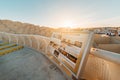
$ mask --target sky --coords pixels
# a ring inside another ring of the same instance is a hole
[[[112,27],[116,26],[120,26],[120,0],[0,0],[0,19],[6,19],[10,20],[17,21],[34,24],[42,26],[57,27],[95,27],[104,26],[108,27],[112,26]]]

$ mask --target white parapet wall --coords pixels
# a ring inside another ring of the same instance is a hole
[[[1,40],[5,42],[14,43],[22,45],[36,49],[36,50],[44,52],[44,53],[47,52],[47,46],[49,42],[50,41],[48,37],[46,37],[38,35],[34,35],[20,34],[13,34],[4,32],[0,32],[0,40]]]
[[[87,61],[87,65],[85,66],[85,70],[83,76],[87,80],[120,80],[120,54],[112,52],[99,49],[95,48],[91,48],[91,51]],[[34,35],[18,34],[14,34],[2,32],[0,32],[0,40],[8,42],[15,43],[27,46],[41,52],[46,56],[47,52],[49,51],[47,50],[49,42],[50,42],[50,38],[38,35]],[[57,65],[61,70],[61,66]],[[48,56],[47,56],[49,59],[52,57]],[[52,61],[55,63],[57,62]],[[63,69],[62,71],[64,72]],[[70,80],[69,78],[68,80]]]
[[[120,80],[120,75],[119,77],[120,71],[120,54],[104,50],[96,48],[92,48],[90,53],[92,54],[90,55],[89,56],[88,61],[86,67],[85,73],[84,75],[87,79],[88,80]]]

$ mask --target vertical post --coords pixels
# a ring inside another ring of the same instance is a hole
[[[22,35],[23,43],[24,41],[23,45],[25,45],[25,40],[24,35]]]
[[[8,41],[10,44],[11,40],[10,35],[8,33],[4,33],[6,34],[8,38]]]
[[[31,36],[28,36],[29,38],[31,49],[32,47],[32,43]]]
[[[0,33],[0,41],[1,39],[1,31]]]
[[[19,36],[15,35],[17,43],[16,41],[17,45],[18,43],[18,37]]]
[[[94,33],[92,31],[89,35],[88,39],[86,43],[82,54],[82,58],[80,62],[77,75],[78,79],[79,80],[80,80],[83,74],[83,72],[85,68],[86,63],[90,52],[91,47],[93,43],[93,41],[94,35],[93,37]]]
[[[9,44],[11,41],[11,36],[9,35],[8,34],[9,38]]]
[[[36,38],[37,44],[37,50],[39,50],[39,46],[40,44],[38,38],[40,36],[34,36],[35,40]]]

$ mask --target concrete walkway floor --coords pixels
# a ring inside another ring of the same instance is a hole
[[[52,63],[44,56],[42,54],[35,51],[31,49],[27,48],[22,48],[24,49],[2,56],[0,56],[0,80],[66,80],[64,76],[60,70]]]

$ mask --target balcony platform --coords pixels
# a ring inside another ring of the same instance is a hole
[[[66,80],[65,77],[59,69],[44,56],[40,53],[37,52],[32,49],[28,48],[24,47],[26,48],[21,49],[21,50],[10,53],[6,55],[0,56],[0,80]]]

